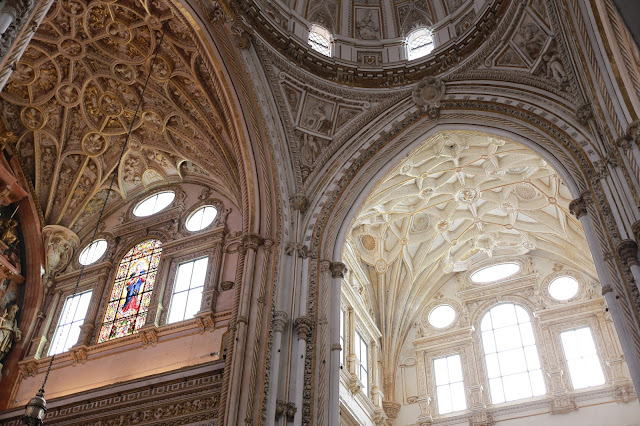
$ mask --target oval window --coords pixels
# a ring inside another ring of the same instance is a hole
[[[153,195],[147,198],[142,201],[134,208],[133,213],[135,216],[142,217],[149,216],[158,212],[164,209],[171,204],[175,197],[175,193],[172,191],[165,191]]]
[[[199,208],[190,215],[186,222],[186,229],[192,232],[201,230],[207,227],[214,221],[217,216],[218,211],[214,206],[208,205]]]
[[[556,300],[564,301],[569,299],[573,297],[577,294],[579,286],[578,282],[575,278],[568,276],[562,276],[552,280],[548,287],[549,294]]]
[[[471,276],[471,280],[476,283],[486,283],[495,281],[506,278],[515,274],[520,271],[520,265],[516,263],[503,263],[483,268],[475,272]]]
[[[436,328],[444,328],[450,325],[454,321],[456,314],[454,309],[449,305],[439,305],[432,310],[428,316],[428,320],[431,325]]]
[[[91,264],[95,262],[102,257],[106,250],[108,245],[107,241],[103,239],[99,239],[94,241],[89,245],[84,248],[79,257],[79,263],[86,266]]]

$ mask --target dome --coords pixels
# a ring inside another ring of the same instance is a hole
[[[381,1],[363,0],[343,2],[331,1],[315,2],[307,0],[295,3],[295,8],[287,7],[284,3],[259,0],[251,7],[257,7],[260,13],[251,15],[255,26],[265,40],[290,58],[304,64],[305,68],[327,77],[336,77],[340,82],[375,87],[381,82],[366,82],[373,80],[386,79],[389,85],[402,84],[407,75],[438,75],[451,68],[478,49],[491,33],[497,28],[496,24],[509,8],[511,3],[498,0],[439,0]],[[428,54],[418,57],[409,53],[407,49],[410,32],[427,28],[433,37],[433,50],[428,49]],[[322,54],[308,45],[309,36],[318,26],[330,34],[331,52]],[[375,69],[385,69],[382,73],[375,73]]]

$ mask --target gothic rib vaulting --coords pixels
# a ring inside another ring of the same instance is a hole
[[[392,426],[463,425],[639,426],[640,346],[640,148],[640,52],[624,22],[633,22],[633,7],[616,0],[325,0],[0,0],[0,425],[341,425]]]

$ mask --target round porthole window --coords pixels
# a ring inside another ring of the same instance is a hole
[[[86,266],[94,263],[103,256],[106,251],[108,245],[107,241],[103,239],[99,239],[94,241],[83,249],[78,259],[81,264]]]
[[[208,205],[199,208],[192,213],[188,218],[186,222],[186,229],[192,232],[199,231],[211,225],[216,218],[218,213],[217,209],[214,206]]]
[[[471,280],[476,283],[486,283],[495,281],[506,278],[515,274],[520,271],[520,265],[516,263],[502,263],[483,268],[475,272],[471,276]]]
[[[140,217],[144,217],[152,215],[164,209],[172,203],[175,197],[175,193],[172,191],[165,191],[153,195],[145,199],[136,205],[133,211],[133,215]]]
[[[440,305],[432,309],[430,313],[429,312],[428,320],[431,325],[436,328],[444,328],[452,324],[455,318],[456,314],[454,308],[449,305]]]
[[[568,276],[562,276],[552,280],[548,287],[548,291],[551,296],[556,300],[565,301],[570,299],[576,295],[578,291],[579,286],[578,282],[575,278]]]

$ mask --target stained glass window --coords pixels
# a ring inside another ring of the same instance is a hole
[[[99,336],[98,343],[133,334],[145,324],[162,249],[160,240],[147,240],[138,244],[126,253],[119,265]]]

